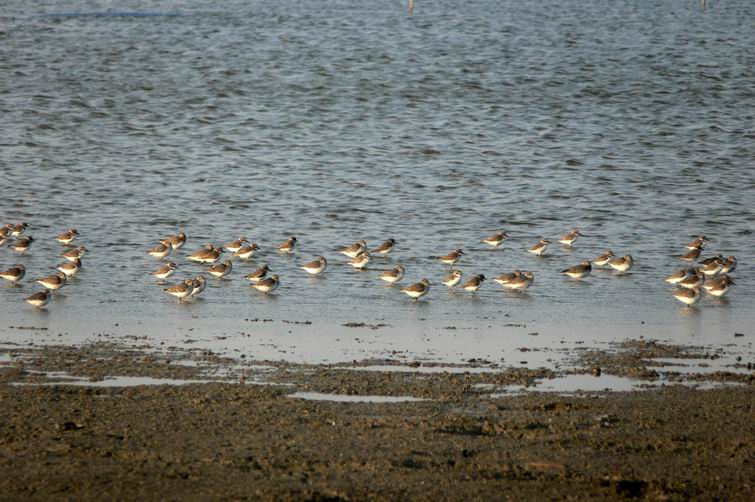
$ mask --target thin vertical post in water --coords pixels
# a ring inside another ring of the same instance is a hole
[[[701,9],[705,10],[706,8],[707,0],[700,0],[700,5]],[[410,0],[410,4],[411,2],[413,0]]]
[[[408,11],[410,14],[413,13],[414,5],[414,0],[408,0]],[[706,0],[701,0],[701,2],[704,2]]]

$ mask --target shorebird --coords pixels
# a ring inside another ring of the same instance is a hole
[[[241,236],[236,240],[228,243],[223,246],[226,251],[233,253],[237,253],[245,244],[249,242],[247,238],[243,236]]]
[[[710,294],[717,297],[720,297],[724,295],[728,292],[730,286],[736,284],[728,275],[723,275],[703,285],[703,288]]]
[[[729,256],[724,262],[721,272],[725,274],[727,274],[735,271],[737,267],[737,261],[735,257],[733,256]]]
[[[222,263],[211,266],[208,270],[208,273],[219,279],[222,279],[229,275],[232,269],[232,262],[229,260],[227,260]]]
[[[445,264],[452,266],[458,262],[465,253],[464,253],[462,249],[457,249],[444,256],[440,257],[440,261]]]
[[[61,288],[65,285],[67,277],[64,273],[58,271],[58,273],[36,280],[36,282],[40,284],[48,290],[55,291]]]
[[[12,237],[18,237],[28,228],[28,224],[24,222],[25,223],[20,223],[15,225],[11,225],[10,228],[10,232]]]
[[[685,288],[681,288],[674,291],[673,295],[676,299],[690,307],[696,303],[700,299],[701,293],[699,287],[689,289]]]
[[[261,267],[257,269],[244,277],[255,284],[265,278],[267,274],[270,270],[268,265],[266,264]]]
[[[278,288],[280,283],[278,275],[272,274],[271,276],[260,280],[260,281],[253,285],[254,288],[266,294],[268,294],[272,292]]]
[[[391,284],[398,282],[402,279],[405,273],[405,268],[401,265],[399,265],[394,268],[390,270],[382,272],[379,276],[380,279]]]
[[[574,229],[560,238],[558,241],[559,243],[564,245],[570,248],[578,238],[578,237],[582,235],[578,229]]]
[[[596,266],[602,267],[608,264],[610,260],[614,257],[614,253],[610,249],[605,251],[591,262]]]
[[[685,246],[689,250],[698,249],[702,250],[707,242],[709,242],[709,240],[705,235],[701,235]]]
[[[207,244],[204,248],[191,254],[187,258],[188,260],[200,263],[209,263],[213,264],[219,260],[223,252],[221,248],[216,247],[211,244]]]
[[[721,272],[724,265],[724,261],[723,257],[719,253],[719,255],[707,259],[700,262],[699,270],[707,276],[714,276]]]
[[[83,258],[87,251],[87,248],[84,246],[79,246],[79,247],[71,249],[63,254],[63,257],[70,262],[74,262],[78,259]]]
[[[461,282],[462,276],[463,274],[461,270],[453,270],[445,279],[440,282],[450,288],[454,287]]]
[[[355,257],[356,258],[351,259],[349,263],[355,268],[361,270],[365,269],[367,265],[370,261],[371,257],[370,253],[368,251],[364,251]]]
[[[235,256],[245,260],[249,260],[256,252],[259,248],[257,244],[247,244],[238,249],[235,253]]]
[[[626,255],[619,258],[614,258],[609,261],[609,265],[614,269],[622,273],[623,273],[631,269],[633,265],[633,259],[631,255]]]
[[[696,247],[691,249],[686,253],[680,257],[680,260],[685,261],[692,263],[696,261],[699,257],[702,251],[702,247]]]
[[[384,257],[388,256],[395,246],[396,242],[392,237],[384,242],[372,251],[372,255],[377,254]]]
[[[193,283],[192,279],[187,279],[182,282],[164,289],[164,291],[173,296],[177,297],[181,301],[186,297],[192,294],[194,289]]]
[[[25,237],[17,239],[11,246],[16,252],[23,253],[27,251],[31,248],[32,243],[34,242],[34,238],[31,236],[27,236],[29,237]]]
[[[665,279],[665,282],[672,284],[676,284],[680,282],[690,278],[696,273],[696,269],[692,268],[686,268],[678,271],[672,274]]]
[[[193,288],[190,294],[191,297],[197,296],[205,290],[206,286],[206,278],[202,275],[200,275],[193,279],[192,280],[192,286]]]
[[[514,272],[509,273],[505,273],[493,279],[497,283],[502,286],[506,286],[513,280],[521,276],[521,271],[517,270],[512,271]]]
[[[41,308],[48,304],[50,299],[50,295],[51,295],[49,290],[44,290],[44,291],[36,293],[26,298],[25,301],[30,304],[37,308]]]
[[[360,240],[349,246],[339,248],[338,252],[345,255],[350,258],[356,258],[360,254],[364,252],[367,246],[366,240]]]
[[[426,279],[422,279],[421,281],[408,286],[399,290],[415,300],[417,300],[422,297],[426,295],[429,291],[430,287],[430,282]]]
[[[67,245],[76,238],[79,234],[76,229],[72,228],[68,230],[55,237],[55,239],[63,245]]]
[[[184,232],[180,232],[177,234],[168,236],[163,242],[168,242],[171,246],[174,251],[180,249],[185,244],[186,240],[186,236]]]
[[[509,235],[505,232],[499,232],[483,239],[481,242],[488,244],[497,249]]]
[[[515,278],[507,284],[503,286],[510,289],[519,291],[523,291],[530,287],[534,281],[534,274],[530,271],[523,271],[519,276]]]
[[[561,271],[561,273],[570,277],[574,279],[581,279],[586,277],[591,274],[592,268],[590,260],[583,260],[580,264]]]
[[[168,263],[162,266],[155,271],[150,274],[154,276],[161,280],[163,280],[171,276],[175,271],[178,267],[176,263],[172,262],[168,262]]]
[[[691,289],[699,287],[703,285],[704,281],[704,274],[698,270],[695,270],[694,273],[687,278],[681,280],[676,283],[678,287],[679,286],[687,289]]]
[[[167,241],[163,241],[159,243],[159,244],[147,251],[148,254],[158,259],[162,259],[171,254],[173,249],[171,245]]]
[[[69,261],[61,264],[57,266],[57,270],[58,270],[67,276],[67,278],[71,278],[77,274],[81,266],[81,260],[77,258],[73,261]]]
[[[0,273],[0,278],[4,279],[8,281],[13,285],[14,285],[24,277],[26,272],[24,265],[18,264]]]
[[[472,292],[473,293],[477,291],[482,285],[486,278],[485,278],[484,274],[479,274],[472,277],[465,282],[460,286],[463,290]]]
[[[327,261],[324,256],[320,256],[312,261],[300,267],[303,270],[309,274],[315,276],[319,275],[325,271],[327,267]]]
[[[529,249],[528,248],[528,252],[534,254],[538,256],[542,256],[545,252],[551,241],[545,239],[541,239],[540,241]]]
[[[294,249],[297,243],[297,239],[295,236],[291,236],[290,238],[283,243],[277,246],[279,252],[287,254],[293,252]]]

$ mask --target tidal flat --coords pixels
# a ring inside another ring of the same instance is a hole
[[[6,500],[183,499],[325,500],[620,499],[631,497],[659,500],[718,499],[753,500],[755,443],[753,375],[749,361],[726,370],[693,373],[690,378],[669,378],[659,360],[676,376],[684,362],[715,361],[715,355],[651,341],[627,342],[615,352],[589,352],[570,371],[490,367],[488,360],[440,368],[434,363],[390,361],[357,361],[352,366],[239,360],[216,355],[210,351],[103,343],[80,346],[5,346],[0,352],[0,488]],[[632,377],[638,385],[628,391],[590,390],[546,391],[545,384],[572,375],[595,380]]]

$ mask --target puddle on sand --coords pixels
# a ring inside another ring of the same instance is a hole
[[[501,368],[470,367],[444,366],[421,366],[383,365],[372,365],[368,366],[333,367],[338,370],[361,371],[386,372],[426,373],[453,373],[457,374],[472,373],[498,373],[504,370]]]
[[[50,380],[45,382],[12,382],[11,385],[24,386],[53,386],[62,385],[88,387],[125,387],[144,386],[167,385],[182,385],[198,383],[209,383],[213,380],[188,380],[145,377],[118,376],[112,377],[106,377],[102,380],[93,381],[83,377],[78,377],[70,375],[64,372],[49,372],[29,371],[29,373],[41,375]]]
[[[412,402],[427,401],[424,399],[408,396],[385,396],[375,395],[369,396],[361,395],[354,395],[334,394],[311,392],[297,392],[286,396],[286,397],[306,400],[329,401],[351,403],[389,403]]]

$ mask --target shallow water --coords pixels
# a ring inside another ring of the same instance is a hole
[[[26,256],[0,249],[0,268],[23,262],[31,279],[54,272],[62,248],[51,237],[73,225],[90,251],[80,274],[40,313],[21,301],[39,288],[28,279],[15,289],[0,284],[3,340],[77,343],[104,334],[142,337],[168,344],[182,341],[255,357],[320,362],[382,357],[399,350],[420,358],[455,362],[476,356],[546,365],[552,353],[515,353],[522,346],[553,350],[639,335],[751,351],[755,202],[755,88],[755,3],[739,0],[700,11],[697,2],[523,2],[421,3],[410,17],[397,2],[197,2],[6,2],[0,22],[0,112],[4,116],[0,153],[0,172],[9,187],[0,200],[2,220],[29,222],[37,242]],[[224,243],[244,234],[264,248],[254,263],[237,262],[230,281],[212,281],[200,301],[181,304],[163,293],[148,274],[158,263],[144,252],[161,237],[182,228],[190,239],[174,258],[181,267],[173,282],[203,271],[183,258],[207,242]],[[700,232],[713,238],[705,252],[737,255],[740,262],[732,292],[721,300],[706,298],[689,310],[674,299],[662,278],[681,267],[682,247]],[[450,292],[437,282],[448,270],[433,258],[461,246],[470,253],[458,265],[468,276],[481,272],[490,278],[516,267],[535,271],[535,284],[527,294],[509,294],[490,281],[475,295]],[[607,248],[636,257],[635,269],[623,276],[598,270],[585,282],[566,281],[557,272]],[[335,250],[362,237],[375,245],[390,236],[400,242],[390,260],[375,260],[371,271],[355,272]],[[378,271],[401,263],[407,267],[406,283],[427,277],[435,284],[425,300],[415,303],[375,279]],[[283,278],[277,295],[266,297],[248,286],[242,275],[265,262]],[[542,236],[555,238],[576,226],[585,233],[572,250],[553,245],[550,255],[539,259],[523,251]],[[322,253],[331,261],[325,276],[311,279],[295,267]],[[279,256],[269,249],[294,233],[302,243],[294,256]],[[512,235],[501,250],[489,250],[479,239],[501,229]],[[346,328],[353,321],[390,325],[377,330]],[[49,327],[46,333],[12,330],[10,326]]]

